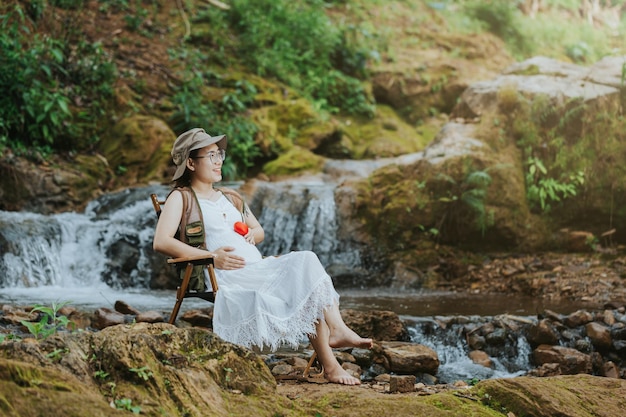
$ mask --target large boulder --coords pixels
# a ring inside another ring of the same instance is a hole
[[[613,228],[617,230],[612,239],[622,241],[626,238],[626,200],[624,190],[626,175],[622,167],[626,122],[621,114],[626,103],[626,88],[622,81],[624,56],[606,58],[591,66],[585,67],[541,57],[536,57],[511,66],[495,79],[474,84],[463,93],[452,116],[467,120],[479,117],[478,128],[484,132],[483,140],[496,150],[504,144],[513,145],[519,149],[526,189],[526,199],[532,212],[541,215],[549,224],[550,233],[566,228],[593,233],[586,245],[593,244],[593,235],[599,236]],[[557,240],[551,245],[566,246]]]
[[[11,211],[29,211],[47,214],[56,212],[67,211],[84,206],[86,202],[96,197],[109,187],[113,174],[104,158],[98,154],[67,157],[53,156],[49,161],[36,162],[9,153],[4,155],[0,160],[0,210]]]
[[[483,394],[487,403],[496,404],[489,399],[496,399],[500,407],[511,415],[519,416],[550,417],[556,416],[581,417],[586,416],[611,417],[623,415],[624,399],[626,392],[626,381],[585,375],[575,376],[561,376],[545,378],[522,377],[483,381],[477,386]],[[586,399],[580,396],[584,391]]]
[[[377,102],[391,106],[409,122],[414,123],[425,120],[438,113],[449,114],[455,106],[459,97],[467,87],[477,82],[493,78],[504,67],[512,63],[513,59],[506,51],[501,40],[489,33],[469,37],[439,32],[433,33],[428,25],[422,25],[419,30],[421,37],[429,40],[418,48],[399,45],[394,46],[396,58],[376,64],[372,69],[372,91]],[[450,50],[456,50],[458,55],[451,54]]]
[[[141,115],[133,115],[118,122],[107,135],[103,137],[99,144],[99,148],[113,170],[117,173],[116,184],[119,187],[152,181],[165,182],[170,180],[172,172],[168,168],[170,158],[170,151],[176,137],[173,132],[164,121],[153,117]]]

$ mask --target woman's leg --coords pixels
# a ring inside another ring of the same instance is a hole
[[[322,366],[324,371],[324,375],[330,382],[348,385],[360,385],[360,380],[352,376],[345,370],[341,366],[335,357],[329,342],[330,334],[329,328],[325,320],[318,320],[316,327],[316,335],[310,337],[310,341],[318,356],[318,360]]]
[[[354,347],[369,349],[373,347],[373,341],[369,338],[362,338],[346,325],[342,318],[337,304],[335,302],[333,305],[325,310],[324,316],[330,332],[329,339],[329,344],[331,348]]]

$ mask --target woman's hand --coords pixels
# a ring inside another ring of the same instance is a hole
[[[248,233],[244,236],[244,237],[246,241],[247,242],[253,245],[256,245],[256,241],[253,229],[249,229]]]
[[[217,269],[228,270],[233,270],[240,269],[245,267],[245,259],[237,255],[229,253],[236,249],[234,247],[226,246],[218,248],[213,254],[214,264]]]

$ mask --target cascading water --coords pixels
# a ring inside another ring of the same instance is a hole
[[[317,254],[321,262],[327,269],[337,265],[345,269],[354,269],[360,267],[360,253],[349,241],[341,240],[337,234],[340,221],[337,217],[334,193],[336,188],[335,184],[319,181],[307,181],[305,182],[273,183],[262,183],[257,187],[251,205],[266,231],[265,240],[258,247],[264,255],[278,255],[297,250],[311,250]]]
[[[58,297],[89,305],[89,295],[94,296],[93,303],[101,303],[110,297],[119,297],[118,293],[133,293],[132,303],[136,304],[149,288],[163,288],[162,283],[155,283],[155,278],[165,266],[165,258],[152,250],[152,240],[156,219],[149,197],[152,192],[164,198],[170,190],[165,185],[130,189],[102,196],[89,204],[83,213],[63,213],[49,216],[24,212],[0,212],[0,286],[3,290],[0,299],[20,299],[26,292],[43,298],[42,302]],[[313,250],[325,266],[340,265],[343,269],[358,268],[359,254],[348,242],[340,242],[336,234],[338,222],[334,199],[334,185],[318,181],[282,183],[261,183],[250,200],[250,205],[266,231],[266,240],[258,246],[264,255],[279,255],[295,250]],[[227,184],[235,189],[239,184]]]
[[[407,320],[407,325],[412,342],[419,343],[436,351],[440,362],[437,376],[440,381],[446,383],[458,380],[484,379],[512,377],[524,374],[527,370],[531,368],[530,359],[531,348],[526,338],[519,333],[512,333],[506,342],[495,349],[485,348],[486,352],[491,350],[490,358],[494,366],[488,367],[474,363],[468,355],[469,349],[465,336],[466,326],[469,322],[473,325],[489,321],[490,317],[480,317],[476,316],[468,319],[468,323],[443,325],[439,322],[431,318],[411,318]]]
[[[121,193],[106,196],[89,204],[84,213],[65,213],[47,216],[33,213],[15,212],[0,212],[0,246],[2,253],[0,260],[0,286],[2,290],[2,299],[9,301],[36,301],[41,303],[68,300],[80,305],[109,304],[110,299],[135,292],[141,297],[141,291],[133,291],[147,288],[152,274],[152,256],[151,243],[155,222],[152,206],[148,198],[149,193],[164,191],[165,187],[152,187],[138,190],[127,190]],[[132,259],[132,267],[121,273],[120,256],[111,257],[111,250],[116,247],[128,255],[125,260]],[[122,287],[132,289],[121,292]]]

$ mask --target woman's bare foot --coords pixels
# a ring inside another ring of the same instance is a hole
[[[325,370],[324,375],[327,380],[332,383],[347,385],[360,385],[361,383],[359,379],[352,376],[345,370],[339,366],[335,367],[333,371],[329,371]]]
[[[363,338],[347,327],[340,329],[331,329],[331,332],[329,340],[329,344],[331,348],[337,348],[354,347],[358,348],[371,349],[373,346],[373,340],[369,338]]]

